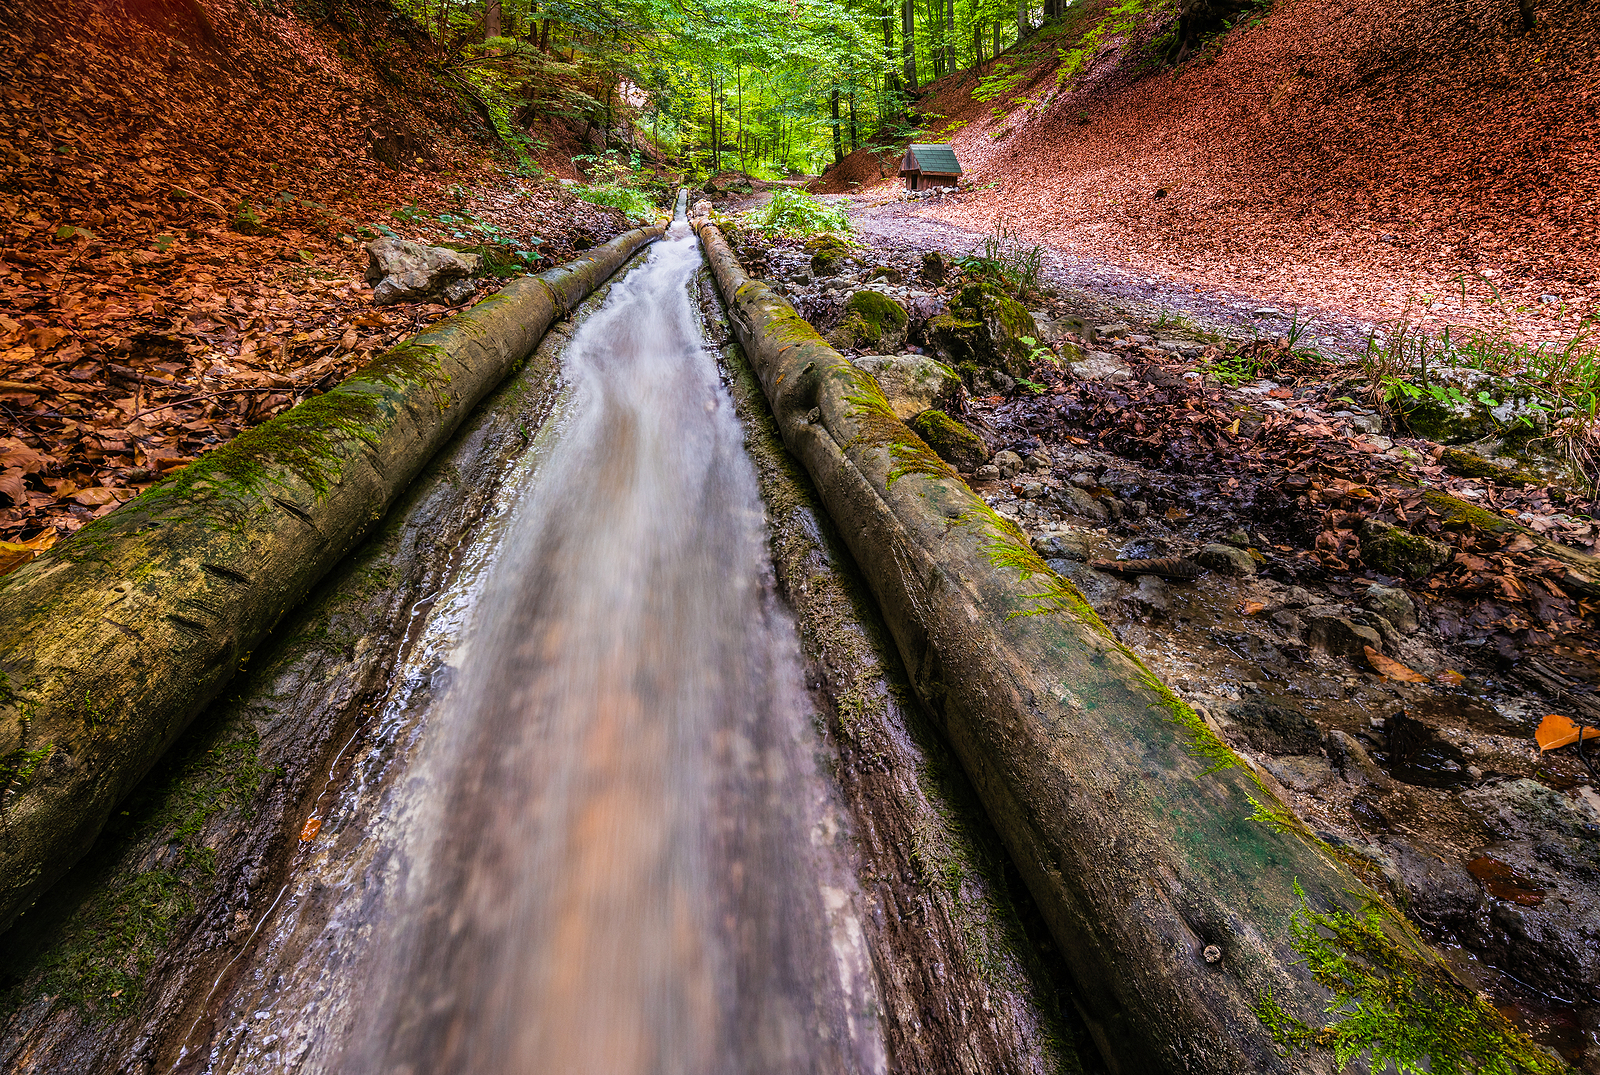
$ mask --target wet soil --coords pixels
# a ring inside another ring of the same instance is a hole
[[[1363,876],[1405,909],[1459,970],[1544,1043],[1583,1071],[1600,1073],[1600,781],[1572,746],[1541,755],[1533,731],[1548,712],[1600,722],[1600,603],[1584,581],[1557,578],[1531,532],[1497,530],[1496,518],[1513,518],[1586,551],[1593,536],[1586,497],[1558,485],[1498,482],[1448,473],[1434,444],[1404,436],[1362,398],[1338,352],[1359,345],[1370,325],[1318,310],[1316,337],[1334,361],[1310,360],[1279,345],[1242,296],[1186,296],[1174,284],[1046,253],[1042,294],[1022,296],[1058,340],[1114,357],[1126,376],[1078,378],[1060,363],[1036,363],[1032,387],[979,384],[960,415],[996,457],[969,479],[978,493],[1025,529],[1051,566],[1076,583],[1111,628],[1190,703]],[[981,253],[981,237],[906,214],[892,203],[854,213],[864,249],[834,276],[813,282],[803,250],[779,241],[766,254],[765,273],[822,325],[877,265],[896,268],[908,287],[890,290],[913,311],[912,350],[932,349],[915,324],[937,312],[951,285],[917,277],[924,252]],[[1430,570],[1381,572],[1376,541],[1391,526],[1438,543],[1446,559]],[[1206,376],[1207,362],[1240,350],[1271,360],[1272,378],[1230,387]],[[1185,560],[1190,570],[1140,574],[1115,563]]]

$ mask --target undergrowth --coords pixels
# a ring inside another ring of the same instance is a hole
[[[592,204],[619,209],[631,219],[641,223],[652,223],[660,212],[660,208],[655,201],[646,191],[612,182],[572,187],[577,197]]]
[[[823,232],[848,232],[852,230],[848,218],[843,210],[830,205],[803,191],[791,188],[780,188],[774,192],[772,199],[765,205],[745,213],[740,218],[740,226],[762,232],[767,235],[779,235],[791,238],[800,238]]]
[[[1371,334],[1360,362],[1373,400],[1389,411],[1403,411],[1418,401],[1432,400],[1445,405],[1498,407],[1512,399],[1519,400],[1511,417],[1514,424],[1540,429],[1557,450],[1569,458],[1593,486],[1600,485],[1600,339],[1587,321],[1564,343],[1527,343],[1502,330],[1444,328],[1435,335],[1401,318],[1385,335]],[[1494,382],[1463,388],[1449,373],[1468,370],[1488,374]]]

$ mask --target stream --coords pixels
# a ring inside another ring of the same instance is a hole
[[[321,831],[339,848],[356,826],[368,835],[294,877],[256,972],[240,978],[284,982],[238,1006],[238,1023],[224,1019],[208,1071],[328,1068],[346,1072],[575,1070],[607,1075],[737,1072],[877,1072],[885,1063],[849,868],[833,840],[793,624],[771,600],[760,496],[740,428],[699,330],[688,284],[700,261],[697,240],[681,217],[668,235],[575,333],[565,355],[566,392],[549,436],[531,445],[523,481],[504,490],[503,523],[482,537],[454,591],[439,596],[414,658],[438,685],[430,697],[400,696]],[[310,902],[325,926],[309,944],[296,943]]]

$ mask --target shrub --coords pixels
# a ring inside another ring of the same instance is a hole
[[[803,237],[822,232],[848,232],[852,229],[844,212],[798,189],[780,188],[766,205],[741,215],[741,225],[769,234],[789,237]]]

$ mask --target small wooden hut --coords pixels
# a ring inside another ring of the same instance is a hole
[[[900,165],[899,175],[906,178],[907,190],[913,191],[956,186],[962,169],[951,145],[945,144],[910,144]]]

